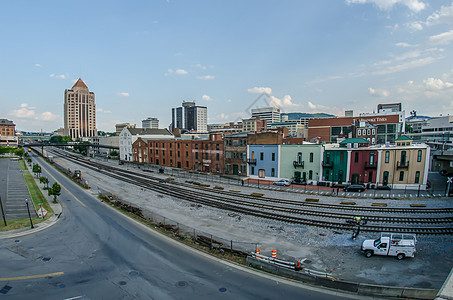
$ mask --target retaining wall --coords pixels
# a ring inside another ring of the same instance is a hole
[[[438,293],[438,289],[423,289],[403,287],[385,286],[368,284],[346,281],[332,279],[326,276],[324,277],[313,274],[309,274],[302,269],[301,271],[296,271],[275,266],[248,256],[247,259],[247,264],[272,273],[282,276],[295,279],[304,283],[342,290],[360,295],[369,296],[394,297],[399,298],[426,299],[434,299]]]

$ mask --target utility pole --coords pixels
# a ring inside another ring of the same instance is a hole
[[[6,228],[7,224],[4,212],[2,203],[1,198],[0,196],[0,206],[2,214],[3,220]]]

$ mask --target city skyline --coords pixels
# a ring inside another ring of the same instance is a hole
[[[453,22],[453,2],[413,0],[359,0],[303,2],[292,1],[276,4],[271,1],[257,1],[218,3],[198,1],[188,3],[172,0],[163,1],[140,1],[133,3],[79,1],[79,5],[49,1],[18,3],[10,2],[2,8],[1,35],[6,44],[1,51],[0,100],[3,105],[1,118],[13,120],[17,130],[36,131],[52,131],[63,127],[64,90],[73,85],[79,77],[96,93],[98,130],[113,132],[117,123],[141,124],[141,120],[153,115],[160,120],[160,127],[167,129],[171,122],[171,109],[184,101],[194,101],[199,105],[208,107],[208,123],[222,123],[250,117],[249,108],[262,93],[268,93],[269,97],[258,100],[252,108],[270,104],[286,112],[324,112],[342,116],[345,110],[353,109],[355,114],[375,111],[378,103],[402,102],[406,115],[414,109],[420,114],[434,116],[453,112],[453,73],[452,62]]]

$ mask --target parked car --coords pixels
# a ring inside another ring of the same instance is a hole
[[[276,185],[285,186],[289,186],[291,185],[291,181],[290,181],[286,179],[281,179],[283,180],[274,181],[273,184]]]
[[[363,184],[350,184],[352,185],[347,185],[344,189],[345,192],[351,192],[349,191],[356,192],[361,192],[367,189],[365,187]]]

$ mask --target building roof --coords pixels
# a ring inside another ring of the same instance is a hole
[[[369,144],[371,142],[363,138],[350,138],[348,139],[347,139],[341,142],[340,145],[344,145],[352,143],[353,144],[358,143],[356,144],[361,144],[365,143]]]
[[[170,135],[171,137],[172,133],[167,129],[160,129],[142,128],[134,128],[124,127],[133,135]]]
[[[74,85],[73,85],[72,89],[76,88],[75,87],[88,89],[88,88],[81,78],[80,77]]]
[[[402,135],[395,140],[397,141],[412,141],[413,139],[405,135]]]

